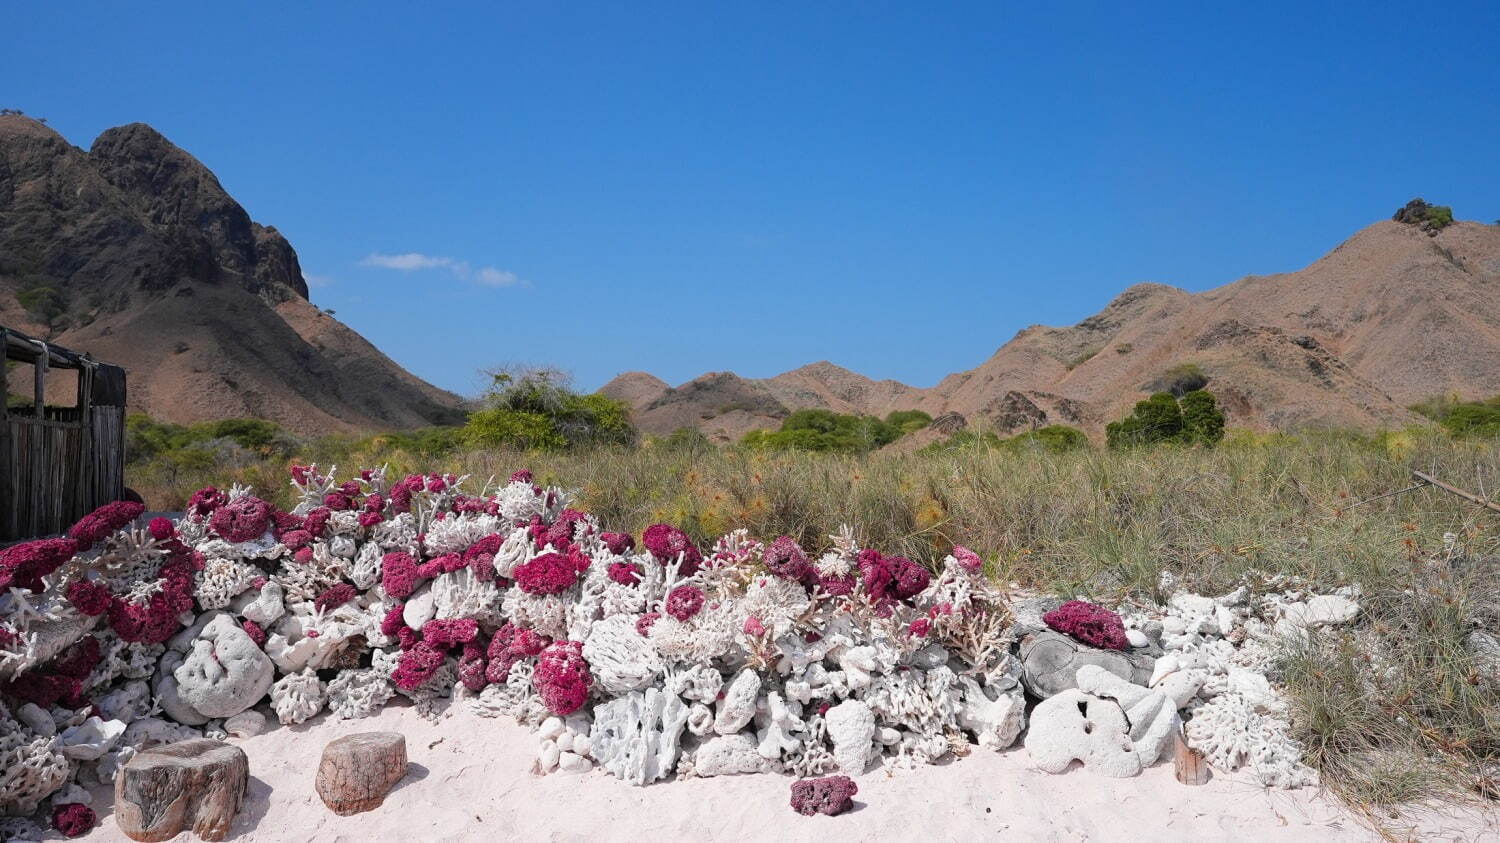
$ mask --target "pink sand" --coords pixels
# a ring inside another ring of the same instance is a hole
[[[969,757],[913,770],[873,770],[860,777],[855,811],[838,817],[800,817],[789,808],[790,776],[757,775],[669,781],[638,789],[597,770],[582,776],[531,774],[537,741],[530,731],[506,719],[484,719],[455,706],[440,723],[426,722],[408,706],[390,705],[377,717],[351,721],[325,719],[289,728],[272,724],[260,737],[233,741],[249,755],[251,778],[248,795],[229,839],[243,841],[444,841],[477,840],[552,841],[770,841],[959,840],[992,839],[1036,841],[1335,841],[1379,839],[1369,827],[1314,790],[1270,791],[1236,777],[1217,776],[1207,785],[1187,788],[1175,780],[1171,763],[1159,764],[1133,779],[1109,779],[1075,768],[1059,776],[1036,771],[1019,745],[1000,754],[974,748]],[[375,730],[405,733],[411,770],[379,809],[349,817],[335,816],[318,799],[312,782],[323,745],[340,735]],[[1422,840],[1500,840],[1494,818],[1428,816],[1414,833]],[[126,840],[114,825],[107,788],[94,793],[101,824],[84,840]]]

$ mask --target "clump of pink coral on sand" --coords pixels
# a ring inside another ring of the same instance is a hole
[[[582,643],[575,641],[561,641],[549,645],[539,656],[533,676],[533,684],[544,705],[555,715],[565,716],[581,708],[587,699],[592,680],[588,665],[582,654]]]
[[[1043,615],[1043,622],[1051,628],[1092,646],[1108,649],[1121,650],[1128,648],[1128,641],[1122,619],[1118,614],[1103,607],[1086,601],[1072,600]]]
[[[853,808],[853,797],[858,791],[857,784],[847,776],[838,775],[829,777],[801,780],[791,784],[791,807],[801,815],[823,814],[831,816],[841,814]]]
[[[80,837],[92,829],[97,820],[96,814],[89,806],[79,803],[67,803],[54,806],[52,816],[52,824],[55,829],[66,837],[71,838]]]
[[[258,498],[249,495],[245,495],[215,509],[209,519],[209,525],[212,531],[228,542],[235,543],[249,542],[259,538],[270,528],[272,517],[272,510],[269,504]]]

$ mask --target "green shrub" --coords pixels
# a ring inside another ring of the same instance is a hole
[[[1102,347],[1095,347],[1086,350],[1065,363],[1065,367],[1070,371],[1084,364],[1098,354]]]
[[[932,443],[920,449],[917,453],[926,456],[938,455],[966,449],[982,449],[999,448],[1004,444],[1004,440],[992,431],[977,432],[972,430],[962,430],[943,440]]]
[[[581,395],[568,388],[566,375],[555,369],[527,369],[518,371],[502,370],[492,372],[492,386],[482,401],[484,408],[470,414],[464,429],[464,439],[471,444],[488,447],[507,445],[524,448],[545,450],[594,445],[634,445],[638,435],[630,421],[628,408],[623,402],[598,394]]]
[[[903,434],[909,434],[926,427],[931,423],[932,417],[926,412],[919,410],[908,410],[904,411],[893,411],[886,416],[885,422],[901,430]]]
[[[754,430],[741,440],[741,444],[754,449],[821,451],[855,454],[869,452],[896,440],[903,435],[902,428],[872,416],[845,415],[822,409],[797,410],[787,417],[777,431]]]
[[[1021,434],[1004,441],[1005,445],[1012,448],[1039,448],[1056,454],[1087,447],[1089,443],[1086,435],[1080,429],[1065,425],[1049,425],[1038,429]]]
[[[1500,437],[1500,407],[1489,403],[1476,403],[1459,404],[1449,412],[1441,423],[1445,430],[1457,437]]]
[[[1221,440],[1224,434],[1224,417],[1213,396],[1204,390],[1193,390],[1184,395],[1181,401],[1168,392],[1158,392],[1147,399],[1137,403],[1131,415],[1106,426],[1106,436],[1109,447],[1118,448],[1165,443],[1214,444]]]

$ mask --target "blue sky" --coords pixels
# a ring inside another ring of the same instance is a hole
[[[482,366],[542,362],[567,368],[590,390],[622,371],[644,369],[675,383],[711,369],[765,377],[817,359],[922,386],[979,363],[1028,323],[1074,324],[1132,282],[1157,281],[1200,291],[1246,275],[1298,269],[1415,195],[1451,205],[1460,219],[1500,219],[1500,3],[1223,4],[695,3],[256,4],[59,2],[10,7],[0,57],[0,107],[22,107],[86,148],[105,127],[144,120],[205,162],[254,218],[287,234],[315,285],[312,298],[423,378],[472,393]]]

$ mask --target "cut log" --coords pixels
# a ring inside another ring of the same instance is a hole
[[[350,735],[332,741],[325,747],[316,778],[316,790],[326,805],[338,815],[347,816],[379,807],[392,787],[406,775],[407,757],[404,736],[394,732],[369,732]]]
[[[188,829],[205,841],[222,841],[228,836],[233,818],[239,810],[248,785],[248,757],[240,748],[213,739],[198,738],[147,749],[134,756],[118,774],[115,785],[115,819],[122,832],[135,841],[165,841]]]
[[[1185,785],[1195,786],[1207,783],[1211,777],[1211,770],[1202,753],[1187,744],[1180,730],[1173,735],[1173,752],[1176,780]]]

